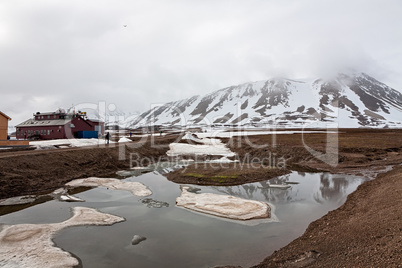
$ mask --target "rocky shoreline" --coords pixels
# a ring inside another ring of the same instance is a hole
[[[392,170],[378,175],[376,179],[366,182],[359,186],[357,190],[348,196],[347,200],[342,206],[310,224],[304,234],[283,248],[275,252],[253,268],[274,267],[400,267],[402,260],[402,229],[401,225],[402,219],[402,166],[397,166]]]

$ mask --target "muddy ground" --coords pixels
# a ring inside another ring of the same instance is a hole
[[[201,179],[196,174],[208,174],[212,170],[236,177],[232,182],[233,185],[259,181],[258,178],[272,178],[276,176],[285,174],[291,170],[310,172],[320,172],[325,171],[333,173],[339,173],[375,177],[378,171],[389,165],[397,165],[402,163],[402,130],[389,130],[343,129],[337,134],[324,134],[318,133],[282,135],[257,135],[245,137],[236,137],[221,140],[238,156],[230,158],[238,161],[238,164],[222,164],[229,169],[223,172],[215,162],[208,165],[202,164],[196,164],[168,174],[168,179],[178,183],[190,183],[204,185],[213,185],[215,182],[208,182],[208,178]],[[322,160],[312,155],[311,150],[319,153],[326,154]],[[254,168],[248,168],[250,163]],[[205,160],[199,156],[198,160]],[[258,168],[260,166],[266,168]]]
[[[378,172],[388,166],[394,166],[402,164],[402,130],[387,130],[342,129],[338,135],[314,134],[266,135],[227,139],[222,140],[238,155],[239,161],[246,164],[263,164],[271,167],[258,170],[247,169],[237,170],[231,167],[211,172],[210,168],[188,167],[186,176],[180,170],[169,175],[170,180],[198,184],[231,185],[266,179],[290,170],[311,171],[325,171],[366,176],[377,179],[363,184],[350,196],[342,207],[329,213],[311,224],[302,236],[273,254],[256,267],[352,267],[398,267],[402,262],[401,242],[402,167],[396,167],[391,171],[377,176]],[[156,137],[153,143],[160,146],[154,147],[150,141],[141,141],[141,146],[134,148],[126,144],[101,148],[97,147],[37,151],[0,152],[0,199],[14,196],[46,192],[56,189],[72,179],[93,176],[105,177],[114,175],[117,170],[130,168],[130,154],[134,154],[134,159],[152,158],[165,160],[169,142],[177,142],[177,136]],[[311,154],[312,150],[323,153],[330,152],[322,162]],[[327,164],[337,158],[339,162],[335,167]],[[134,165],[146,165],[147,161],[134,163]],[[328,139],[339,143],[327,143]],[[124,156],[125,160],[119,160],[119,156]]]
[[[155,137],[156,140],[138,141],[138,143],[114,144],[91,147],[43,150],[16,151],[12,152],[0,151],[0,199],[22,195],[48,193],[62,186],[71,180],[93,176],[98,177],[115,177],[118,170],[123,170],[141,164],[148,165],[150,161],[145,161],[146,159],[167,161],[166,152],[169,148],[168,144],[175,141],[181,136],[175,135],[167,136]]]

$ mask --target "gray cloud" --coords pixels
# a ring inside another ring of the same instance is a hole
[[[350,68],[366,72],[398,90],[402,90],[402,32],[397,30],[401,22],[402,3],[398,0],[355,0],[327,1],[311,0],[289,1],[161,1],[121,1],[91,0],[87,1],[3,0],[0,4],[0,88],[1,92],[0,109],[14,118],[13,124],[17,124],[37,111],[50,111],[62,107],[68,108],[72,104],[104,101],[115,104],[121,111],[132,112],[147,109],[151,103],[162,103],[212,91],[224,87],[248,81],[260,80],[280,75],[293,78],[330,75],[335,72]]]

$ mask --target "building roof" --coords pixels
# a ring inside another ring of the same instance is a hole
[[[101,120],[97,119],[86,119],[89,121],[97,123],[105,123]]]
[[[70,117],[69,119],[51,120],[39,120],[29,119],[17,125],[16,127],[27,127],[38,126],[36,127],[45,126],[62,126],[70,122],[71,122],[72,119]]]
[[[0,115],[1,115],[8,119],[9,120],[11,120],[11,118],[2,112],[0,110]]]
[[[36,116],[40,116],[44,115],[42,116],[51,115],[66,114],[65,112],[48,112],[40,113],[41,112],[33,114]]]

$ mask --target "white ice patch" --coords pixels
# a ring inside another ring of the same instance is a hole
[[[53,198],[61,201],[72,202],[85,202],[85,200],[84,200],[72,195],[69,195],[67,189],[64,188],[60,188],[55,190],[49,195]]]
[[[120,138],[118,142],[120,143],[123,142],[132,142],[132,140],[130,140],[130,139],[126,137],[121,137],[123,138]]]
[[[231,151],[223,144],[209,145],[203,144],[205,145],[196,145],[180,143],[171,143],[169,146],[170,150],[167,153],[168,156],[189,155],[219,155],[228,157],[235,156],[235,153]]]
[[[177,206],[183,207],[197,212],[204,213],[220,217],[238,220],[247,220],[269,218],[271,213],[270,206],[266,203],[258,201],[244,199],[227,195],[220,195],[209,193],[196,194],[188,191],[189,187],[182,187],[182,192],[180,197],[176,198],[176,202]]]
[[[74,202],[85,202],[85,200],[79,198],[68,194],[63,194],[65,195],[61,195],[60,198],[61,201]]]
[[[290,185],[286,184],[269,184],[268,187],[269,188],[285,189],[287,189],[291,187]]]
[[[140,196],[148,196],[152,194],[152,191],[147,188],[146,186],[139,182],[130,182],[122,181],[118,179],[109,178],[105,178],[89,177],[91,178],[78,179],[68,182],[65,186],[76,187],[84,186],[93,187],[104,187],[113,189],[118,190],[123,190],[130,191],[133,195]]]
[[[183,137],[183,138],[181,139],[186,140],[192,141],[200,143],[204,143],[204,141],[203,140],[198,138],[198,135],[190,133],[186,133]]]
[[[0,206],[6,206],[13,205],[26,204],[34,202],[36,200],[36,196],[30,195],[26,196],[23,196],[13,197],[5,199],[1,199],[0,202]]]
[[[200,138],[194,136],[190,133],[186,133],[186,134],[182,139],[192,141],[203,144],[172,143],[169,146],[170,150],[165,153],[169,156],[188,155],[220,155],[226,157],[231,157],[237,155],[224,145],[220,139]],[[197,132],[197,136],[199,135]]]
[[[52,240],[56,233],[67,227],[87,225],[110,225],[124,221],[124,218],[99,212],[92,208],[76,207],[73,210],[73,216],[69,219],[61,223],[45,224],[21,224],[8,226],[4,226],[0,233],[0,267],[42,268],[43,267],[73,267],[79,265],[79,261],[69,253],[55,246]]]
[[[58,147],[64,147],[62,148],[71,147],[75,147],[94,146],[104,144],[105,144],[105,140],[103,139],[77,139],[71,138],[73,139],[62,139],[48,140],[34,141],[30,141],[30,145],[37,147],[37,149],[45,149],[57,146]],[[115,143],[112,141],[110,141],[110,143]]]

